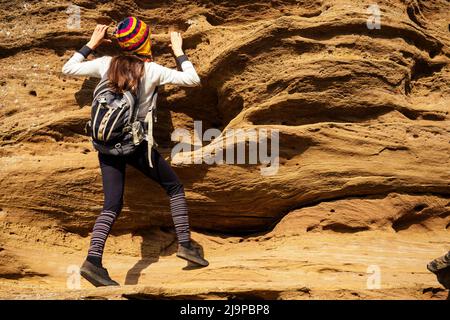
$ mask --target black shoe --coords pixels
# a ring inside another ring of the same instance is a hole
[[[450,267],[450,252],[445,255],[441,257],[435,259],[429,263],[428,262],[427,269],[431,272],[437,274],[439,271],[447,268]]]
[[[189,248],[182,245],[178,245],[177,257],[178,257],[183,259],[194,263],[201,266],[205,267],[209,265],[209,262],[202,257],[197,249],[191,245]]]
[[[103,268],[104,267],[99,267],[86,260],[83,264],[80,269],[80,275],[96,287],[107,286],[119,286],[119,283],[111,279],[108,273],[107,269]]]
[[[450,289],[450,266],[439,270],[438,270],[436,274],[438,282],[442,285],[447,289]]]

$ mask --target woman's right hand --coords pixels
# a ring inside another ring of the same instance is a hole
[[[87,45],[88,46],[93,50],[95,50],[98,46],[104,42],[111,42],[111,40],[107,39],[105,39],[107,30],[109,26],[99,24],[95,28],[90,40]]]
[[[182,37],[180,32],[176,32],[172,31],[171,33],[170,31],[171,43],[171,47],[175,56],[177,57],[183,55],[182,45],[183,43]]]

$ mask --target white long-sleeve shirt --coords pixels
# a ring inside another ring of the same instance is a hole
[[[138,119],[146,121],[148,128],[147,133],[145,138],[148,144],[149,150],[152,148],[154,143],[152,131],[152,122],[151,115],[148,111],[156,102],[156,98],[153,94],[158,86],[169,84],[192,87],[200,85],[200,79],[193,65],[190,61],[186,60],[181,63],[181,71],[176,70],[165,67],[153,62],[145,62],[144,74],[141,83],[140,81],[139,110]],[[85,61],[84,55],[76,51],[73,56],[68,60],[62,68],[62,73],[67,75],[80,76],[88,76],[102,79],[106,74],[109,68],[112,57],[106,56],[89,61]],[[151,156],[151,152],[148,152],[148,159],[150,167],[153,167]]]
[[[192,87],[200,85],[200,79],[193,65],[190,61],[185,61],[181,63],[182,72],[162,66],[154,62],[145,62],[145,69],[143,78],[141,82],[140,90],[139,103],[140,108],[139,117],[141,120],[145,116],[151,104],[151,99],[156,87],[167,84],[171,84],[183,86]],[[112,57],[110,56],[105,56],[89,61],[85,61],[85,57],[80,52],[75,52],[73,56],[68,60],[62,68],[62,73],[67,75],[80,76],[85,76],[101,78],[107,73]]]

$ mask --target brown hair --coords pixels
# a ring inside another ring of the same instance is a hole
[[[118,93],[122,93],[125,91],[131,91],[136,96],[140,80],[144,74],[144,60],[136,55],[119,55],[112,58],[108,72],[108,79],[113,90]]]

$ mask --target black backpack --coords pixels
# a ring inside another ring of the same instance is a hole
[[[110,87],[109,79],[105,76],[99,83],[94,90],[90,121],[86,123],[86,133],[91,136],[93,145],[96,150],[101,153],[111,155],[127,155],[133,153],[145,138],[144,124],[137,120],[139,109],[139,91],[136,97],[129,90],[122,93],[116,93]]]

